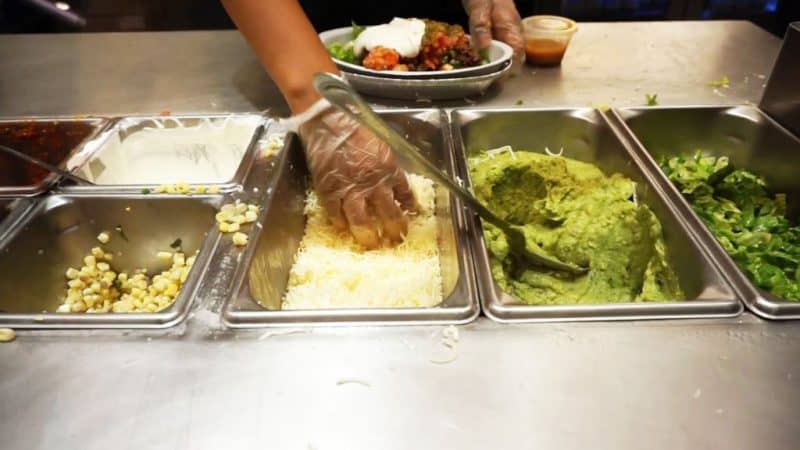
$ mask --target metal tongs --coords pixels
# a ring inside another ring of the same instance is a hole
[[[80,185],[93,185],[95,184],[81,177],[75,175],[68,171],[55,166],[17,150],[0,144],[0,151],[4,152],[24,161],[36,165],[73,181]]]
[[[386,142],[402,159],[413,161],[429,176],[443,185],[472,209],[483,219],[494,225],[504,232],[508,241],[510,253],[532,264],[577,275],[586,273],[589,269],[559,261],[542,253],[535,243],[529,243],[520,229],[495,215],[466,189],[461,186],[430,162],[420,153],[418,148],[406,140],[375,114],[368,104],[346,83],[340,77],[327,73],[317,73],[314,78],[315,89],[332,104],[346,113]]]

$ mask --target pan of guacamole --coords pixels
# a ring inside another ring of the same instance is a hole
[[[467,160],[474,194],[495,213],[509,222],[524,227],[526,235],[533,236],[543,250],[565,262],[589,267],[588,273],[577,276],[532,266],[510,256],[505,235],[491,224],[483,222],[483,234],[488,249],[492,275],[496,283],[504,292],[530,305],[554,305],[676,301],[684,298],[677,275],[668,262],[660,222],[647,206],[637,201],[635,182],[619,174],[606,175],[594,165],[560,156],[504,148],[482,151]]]

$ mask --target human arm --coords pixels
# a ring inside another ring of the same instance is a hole
[[[340,229],[347,229],[362,246],[369,248],[401,241],[407,230],[408,217],[405,213],[414,208],[414,199],[407,182],[405,174],[396,164],[394,155],[388,146],[344,113],[322,102],[312,83],[313,77],[318,72],[339,73],[297,0],[223,0],[224,6],[284,96],[294,115],[289,121],[303,142],[309,169],[315,189],[333,225]]]
[[[244,36],[260,61],[280,90],[293,113],[297,114],[307,109],[321,98],[312,85],[313,74],[320,72],[338,73],[339,72],[297,0],[222,0],[223,5],[239,30]]]

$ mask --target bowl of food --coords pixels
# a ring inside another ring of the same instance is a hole
[[[320,38],[339,68],[344,71],[379,77],[400,78],[450,78],[483,75],[501,70],[511,59],[513,51],[507,44],[494,40],[486,51],[478,51],[471,43],[470,39],[461,26],[425,19],[410,19],[396,18],[387,24],[364,27],[355,25],[331,30],[320,33]]]

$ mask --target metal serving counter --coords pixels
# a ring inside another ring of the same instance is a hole
[[[800,447],[800,357],[800,322],[766,322],[748,313],[735,318],[634,322],[499,324],[484,318],[457,328],[460,338],[452,348],[443,344],[442,326],[341,327],[228,330],[220,324],[218,292],[230,279],[203,285],[187,321],[173,329],[157,331],[19,331],[15,342],[0,345],[0,449],[102,449],[111,448],[215,449],[250,448],[324,449],[389,448],[699,448],[784,449]],[[0,115],[133,114],[285,110],[285,105],[236,32],[192,32],[31,36],[0,36]],[[581,24],[560,70],[524,68],[520,74],[481,98],[447,103],[399,104],[376,101],[385,106],[516,106],[610,106],[633,107],[645,104],[645,94],[657,94],[661,105],[722,105],[758,103],[780,41],[750,24],[741,22],[655,23]],[[712,88],[707,82],[728,75],[731,88]],[[210,264],[231,264],[236,261],[212,260]]]

